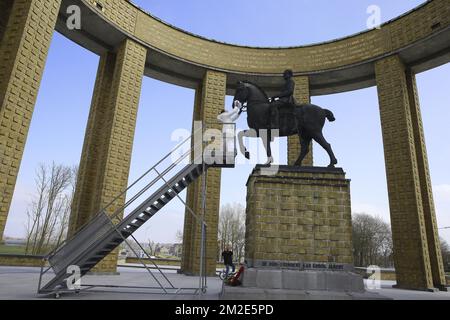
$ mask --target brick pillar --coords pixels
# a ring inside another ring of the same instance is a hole
[[[35,103],[60,5],[60,0],[17,0],[13,2],[1,0],[0,9],[0,143],[0,240],[2,239],[7,217],[11,202]]]
[[[197,90],[197,95],[196,103],[194,107],[194,119],[204,121],[207,128],[213,127],[221,129],[219,125],[211,125],[217,122],[217,116],[224,107],[226,91],[226,75],[222,73],[213,71],[206,71],[202,85],[201,90]],[[207,224],[206,247],[206,273],[211,276],[215,275],[217,255],[217,240],[218,224],[220,205],[220,195],[221,169],[216,168],[212,168],[207,170],[206,181],[206,213],[205,220]],[[186,274],[198,275],[200,270],[201,227],[194,217],[188,217],[191,215],[186,209],[185,216],[183,255],[182,272]],[[203,191],[202,177],[188,187],[187,196],[187,203],[194,211],[198,215],[202,215],[202,197]]]
[[[309,76],[298,76],[294,77],[295,85],[294,96],[297,102],[303,104],[310,103],[310,99]],[[294,136],[288,137],[288,165],[293,165],[297,159],[300,153],[299,137],[296,135]],[[310,151],[304,160],[302,164],[304,166],[313,166],[313,148],[311,143],[310,147]]]
[[[435,286],[440,287],[444,282],[441,258],[431,188],[425,144],[415,81],[414,76],[407,70],[398,56],[391,56],[376,63],[375,67],[380,109],[389,197],[394,249],[394,260],[397,278],[397,285],[402,288],[427,290]]]
[[[411,117],[415,144],[416,154],[420,183],[420,187],[427,239],[428,248],[434,287],[442,289],[446,284],[444,268],[437,225],[434,202],[426,147],[417,88],[415,76],[411,70],[406,70],[406,77]]]
[[[193,224],[198,222],[189,210],[185,208],[185,213],[183,237],[182,257],[181,264],[181,273],[189,273],[192,267],[192,246]],[[186,203],[193,212],[198,215],[200,214],[199,208],[197,206],[200,202],[196,198],[201,190],[199,191],[199,186],[201,189],[201,177],[200,179],[192,183],[187,189]],[[201,121],[201,112],[202,90],[203,85],[199,84],[196,89],[195,94],[194,109],[193,107],[192,136],[194,133],[194,121]],[[194,138],[191,141],[191,149],[194,149]],[[191,159],[192,161],[194,156],[192,152]]]
[[[70,221],[70,236],[88,221],[114,198],[127,187],[132,148],[142,81],[146,56],[146,49],[131,40],[125,40],[115,52],[109,52],[102,55],[100,60],[91,107],[79,169],[78,181]],[[116,271],[117,252],[113,252],[95,267],[97,271],[112,272]],[[125,195],[107,209],[107,213],[111,214],[125,203]]]

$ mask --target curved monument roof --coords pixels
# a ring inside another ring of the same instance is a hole
[[[415,72],[421,72],[450,61],[450,5],[448,0],[431,0],[402,15],[383,24],[380,29],[370,30],[335,40],[308,45],[293,47],[253,47],[231,44],[205,38],[191,33],[171,25],[144,11],[127,0],[63,0],[57,26],[58,31],[84,47],[98,54],[115,48],[124,38],[129,37],[147,47],[148,53],[145,73],[149,76],[167,82],[193,88],[197,86],[206,69],[218,70],[227,73],[227,86],[230,93],[237,81],[245,79],[255,81],[269,91],[280,86],[282,80],[280,75],[284,69],[289,68],[294,70],[295,75],[310,75],[311,93],[315,95],[346,91],[375,85],[374,68],[374,61],[393,54],[399,54],[407,66],[412,68]],[[64,9],[71,4],[78,4],[82,10],[82,30],[69,31],[65,26],[67,14]]]
[[[234,43],[220,40],[203,36],[179,27],[166,21],[160,17],[156,16],[146,9],[134,3],[133,4],[133,0],[130,0],[130,3],[135,7],[141,11],[144,12],[152,18],[166,25],[171,28],[175,29],[188,35],[192,36],[208,41],[231,46],[238,47],[256,49],[289,49],[306,47],[320,45],[330,43],[337,41],[348,39],[370,31],[369,29],[364,30],[342,37],[333,38],[328,40],[320,41],[302,45],[278,46],[262,46],[254,45],[256,46]],[[401,18],[418,9],[427,4],[428,0],[418,6],[400,15],[381,24],[381,27]]]

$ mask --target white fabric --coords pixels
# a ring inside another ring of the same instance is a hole
[[[240,102],[235,100],[233,109],[229,112],[226,111],[218,115],[217,118],[220,122],[224,123],[222,132],[225,138],[226,136],[226,152],[234,154],[235,144],[235,127],[233,123],[239,118],[239,112],[242,106]]]
[[[234,105],[233,109],[229,112],[226,111],[222,113],[217,116],[217,119],[223,123],[234,123],[239,117],[239,112],[242,106],[240,102],[236,100],[234,104]]]

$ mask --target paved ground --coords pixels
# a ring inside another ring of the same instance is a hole
[[[62,294],[60,299],[75,299],[98,300],[108,299],[117,300],[161,299],[178,300],[189,299],[202,300],[217,300],[222,289],[222,283],[218,277],[209,278],[207,280],[208,289],[206,293],[200,296],[194,294],[194,290],[182,290],[180,295],[171,294],[165,295],[159,290],[128,288],[95,288],[80,292],[79,294]],[[36,294],[39,276],[39,268],[23,267],[0,267],[0,299],[39,299],[54,298],[53,296],[39,295]],[[145,269],[118,267],[119,275],[88,275],[82,278],[82,284],[99,284],[155,287],[158,283],[149,274]],[[438,292],[432,293],[428,292],[393,289],[392,286],[396,282],[388,281],[382,281],[381,289],[369,291],[397,300],[450,300],[450,292]],[[177,288],[198,288],[200,280],[196,277],[190,277],[178,274],[174,271],[166,271],[166,275],[170,282]],[[160,275],[155,274],[156,278],[164,285],[169,286],[168,282]]]
[[[165,271],[166,276],[175,288],[193,288],[191,289],[182,289],[177,295],[173,294],[164,294],[162,290],[149,289],[102,287],[96,287],[88,290],[84,290],[77,294],[67,293],[62,293],[60,299],[75,299],[98,300],[108,299],[117,300],[138,300],[142,299],[181,300],[187,299],[202,300],[213,300],[217,299],[222,289],[222,281],[217,277],[207,277],[207,285],[208,289],[206,293],[201,295],[195,294],[195,290],[199,287],[199,278],[182,275],[178,274],[174,271]],[[54,298],[54,296],[40,295],[36,293],[38,286],[40,268],[28,267],[0,267],[0,299],[39,299]],[[112,286],[117,285],[141,287],[158,287],[158,282],[144,269],[118,267],[119,275],[87,275],[81,279],[83,285],[88,285],[99,284]],[[170,287],[170,284],[165,280],[163,276],[152,270],[157,280],[166,287]],[[177,290],[171,289],[168,292],[172,293]]]
[[[450,292],[433,292],[417,291],[409,290],[395,289],[391,287],[397,283],[394,281],[381,281],[381,289],[373,290],[367,290],[370,292],[375,292],[386,297],[396,300],[450,300]]]

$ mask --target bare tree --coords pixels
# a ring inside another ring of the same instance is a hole
[[[244,257],[245,237],[245,208],[240,204],[235,203],[233,204],[228,204],[222,207],[220,213],[218,231],[218,237],[219,241],[218,246],[218,256],[221,257],[220,254],[227,246],[231,247],[234,253],[234,256],[237,261],[241,261]]]
[[[378,265],[386,267],[390,267],[393,265],[392,252],[392,236],[389,224],[382,220],[381,218],[372,216],[364,213],[354,214],[352,221],[353,231],[353,246],[354,262],[356,266],[361,266]]]
[[[156,256],[158,245],[159,244],[149,239],[148,241],[147,248],[147,253],[151,256]]]
[[[39,232],[41,217],[45,209],[47,184],[47,171],[44,165],[40,164],[36,172],[35,182],[36,186],[37,198],[38,199],[32,200],[30,207],[27,211],[27,226],[26,230],[27,234],[26,249],[25,249],[27,253],[34,251],[35,243],[36,243]]]
[[[55,245],[58,247],[67,236],[69,221],[71,210],[76,188],[78,173],[78,166],[74,166],[70,168],[72,177],[70,183],[68,193],[64,195],[64,204],[63,208],[62,213],[59,217],[58,222],[56,241]]]
[[[28,220],[26,229],[27,233],[26,252],[33,254],[39,254],[44,253],[56,245],[60,244],[65,236],[67,228],[69,213],[76,182],[76,168],[72,168],[62,165],[58,165],[53,163],[49,166],[40,163],[37,170],[35,182],[36,184],[36,194],[27,211]]]
[[[440,238],[441,251],[442,255],[443,262],[444,268],[446,272],[450,272],[450,247],[448,243],[442,238]]]
[[[183,241],[183,231],[181,230],[177,230],[175,237],[177,242],[180,243],[184,242]]]

